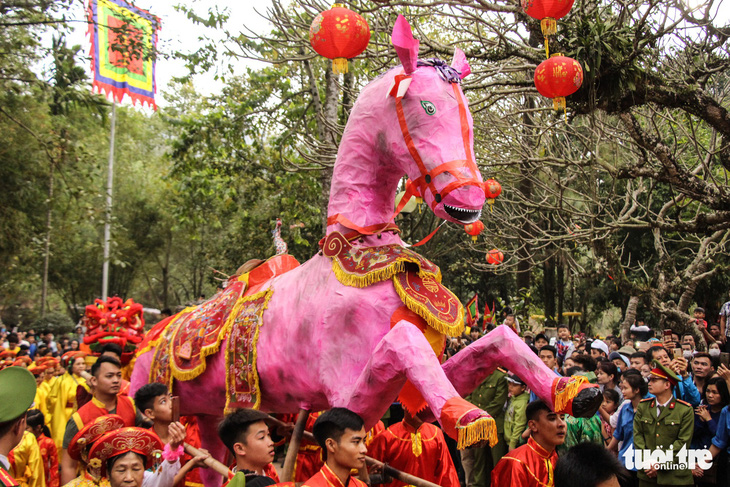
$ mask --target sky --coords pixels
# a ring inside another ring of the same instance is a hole
[[[224,28],[233,33],[245,32],[247,28],[258,33],[267,32],[270,24],[256,12],[264,13],[267,7],[271,5],[271,0],[134,0],[133,5],[149,11],[161,19],[162,26],[158,34],[158,50],[162,55],[158,58],[156,67],[157,91],[156,101],[161,107],[166,105],[163,92],[173,77],[187,75],[187,70],[183,61],[165,56],[176,51],[193,52],[202,43],[199,39],[204,36],[216,35],[216,31],[196,24],[187,19],[184,13],[176,11],[174,7],[180,3],[190,7],[201,17],[206,17],[209,6],[216,5],[221,12],[227,8],[230,18]],[[90,41],[86,34],[87,26],[84,22],[72,22],[74,29],[67,37],[69,45],[82,45],[85,56],[85,62],[90,78],[91,74],[89,57]],[[223,84],[215,79],[215,70],[195,77],[194,84],[199,93],[206,95],[218,92]],[[83,21],[85,12],[80,1],[69,12],[70,18]],[[244,72],[247,66],[253,67],[257,65],[254,61],[238,60],[233,63],[237,73]],[[123,104],[127,105],[131,102],[126,96]],[[223,40],[222,29],[219,33],[219,40]],[[83,0],[84,6],[88,0]]]

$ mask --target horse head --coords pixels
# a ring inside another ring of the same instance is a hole
[[[451,66],[439,59],[418,60],[419,41],[413,38],[410,26],[403,16],[399,16],[393,30],[392,41],[401,63],[363,88],[351,113],[341,142],[331,187],[328,225],[339,223],[353,230],[392,221],[396,186],[404,173],[409,179],[406,201],[412,196],[422,197],[437,217],[456,223],[467,224],[479,219],[485,200],[483,181],[475,162],[473,143],[473,122],[460,82],[471,71],[463,52],[457,49]]]
[[[399,16],[394,27],[392,41],[402,65],[403,70],[393,77],[393,86],[387,95],[392,99],[398,120],[398,130],[394,131],[402,140],[398,159],[409,178],[412,191],[420,195],[436,215],[445,220],[463,224],[471,223],[479,219],[485,199],[482,177],[475,163],[473,144],[473,123],[466,99],[461,89],[460,82],[471,71],[463,52],[457,48],[451,66],[439,59],[417,60],[419,41],[413,38],[410,26],[403,16]]]

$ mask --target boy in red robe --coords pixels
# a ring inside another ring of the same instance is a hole
[[[530,433],[527,444],[519,447],[511,451],[500,460],[492,472],[491,479],[491,486],[554,487],[553,473],[558,457],[554,449],[565,441],[566,426],[564,415],[555,413],[541,400],[536,400],[528,404],[526,411],[527,422]]]
[[[424,423],[418,418],[411,415],[408,411],[404,409],[404,419],[400,422],[393,425],[373,438],[368,447],[370,456],[406,473],[422,478],[443,487],[460,487],[458,476],[443,435],[441,429],[429,423]],[[401,487],[407,485],[398,479],[384,485],[391,487]]]
[[[318,473],[305,482],[303,487],[366,487],[365,483],[350,475],[352,469],[360,469],[365,468],[365,457],[367,453],[367,448],[365,442],[367,434],[364,428],[364,423],[360,416],[345,408],[333,408],[320,416],[316,421],[313,428],[313,434],[322,449],[325,463]]]
[[[142,424],[146,421],[137,411],[133,402],[129,397],[119,395],[121,384],[121,363],[113,356],[102,356],[92,365],[90,382],[93,387],[94,393],[92,400],[80,408],[71,417],[67,423],[63,441],[63,451],[61,465],[61,485],[64,485],[76,477],[77,462],[69,456],[67,451],[69,443],[80,430],[98,417],[110,414],[116,414],[122,418],[125,426],[133,426]]]
[[[235,474],[229,480],[226,487],[264,487],[280,482],[272,463],[274,456],[274,443],[270,435],[267,423],[269,416],[265,413],[253,409],[241,408],[226,416],[218,427],[218,434],[222,442],[236,459]]]

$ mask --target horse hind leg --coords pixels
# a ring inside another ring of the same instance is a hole
[[[344,406],[362,415],[366,425],[371,426],[375,424],[398,394],[408,379],[423,397],[431,411],[439,420],[447,434],[458,441],[460,448],[487,441],[496,443],[496,424],[488,414],[462,399],[449,381],[423,332],[406,320],[400,320],[380,341],[352,389],[338,391],[332,406]]]
[[[441,368],[460,395],[468,395],[498,366],[502,366],[521,378],[533,392],[557,412],[570,414],[577,417],[590,417],[596,412],[602,401],[602,396],[598,387],[583,382],[577,378],[560,377],[550,370],[514,332],[506,326],[499,326],[470,345],[445,362]]]

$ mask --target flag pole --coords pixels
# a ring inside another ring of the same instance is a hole
[[[115,136],[116,114],[116,102],[113,94],[112,99],[111,126],[110,133],[108,168],[108,172],[106,190],[106,214],[104,230],[103,262],[102,277],[102,300],[106,301],[108,294],[109,264],[110,258],[111,225],[112,209],[113,170],[114,168],[114,148]]]

